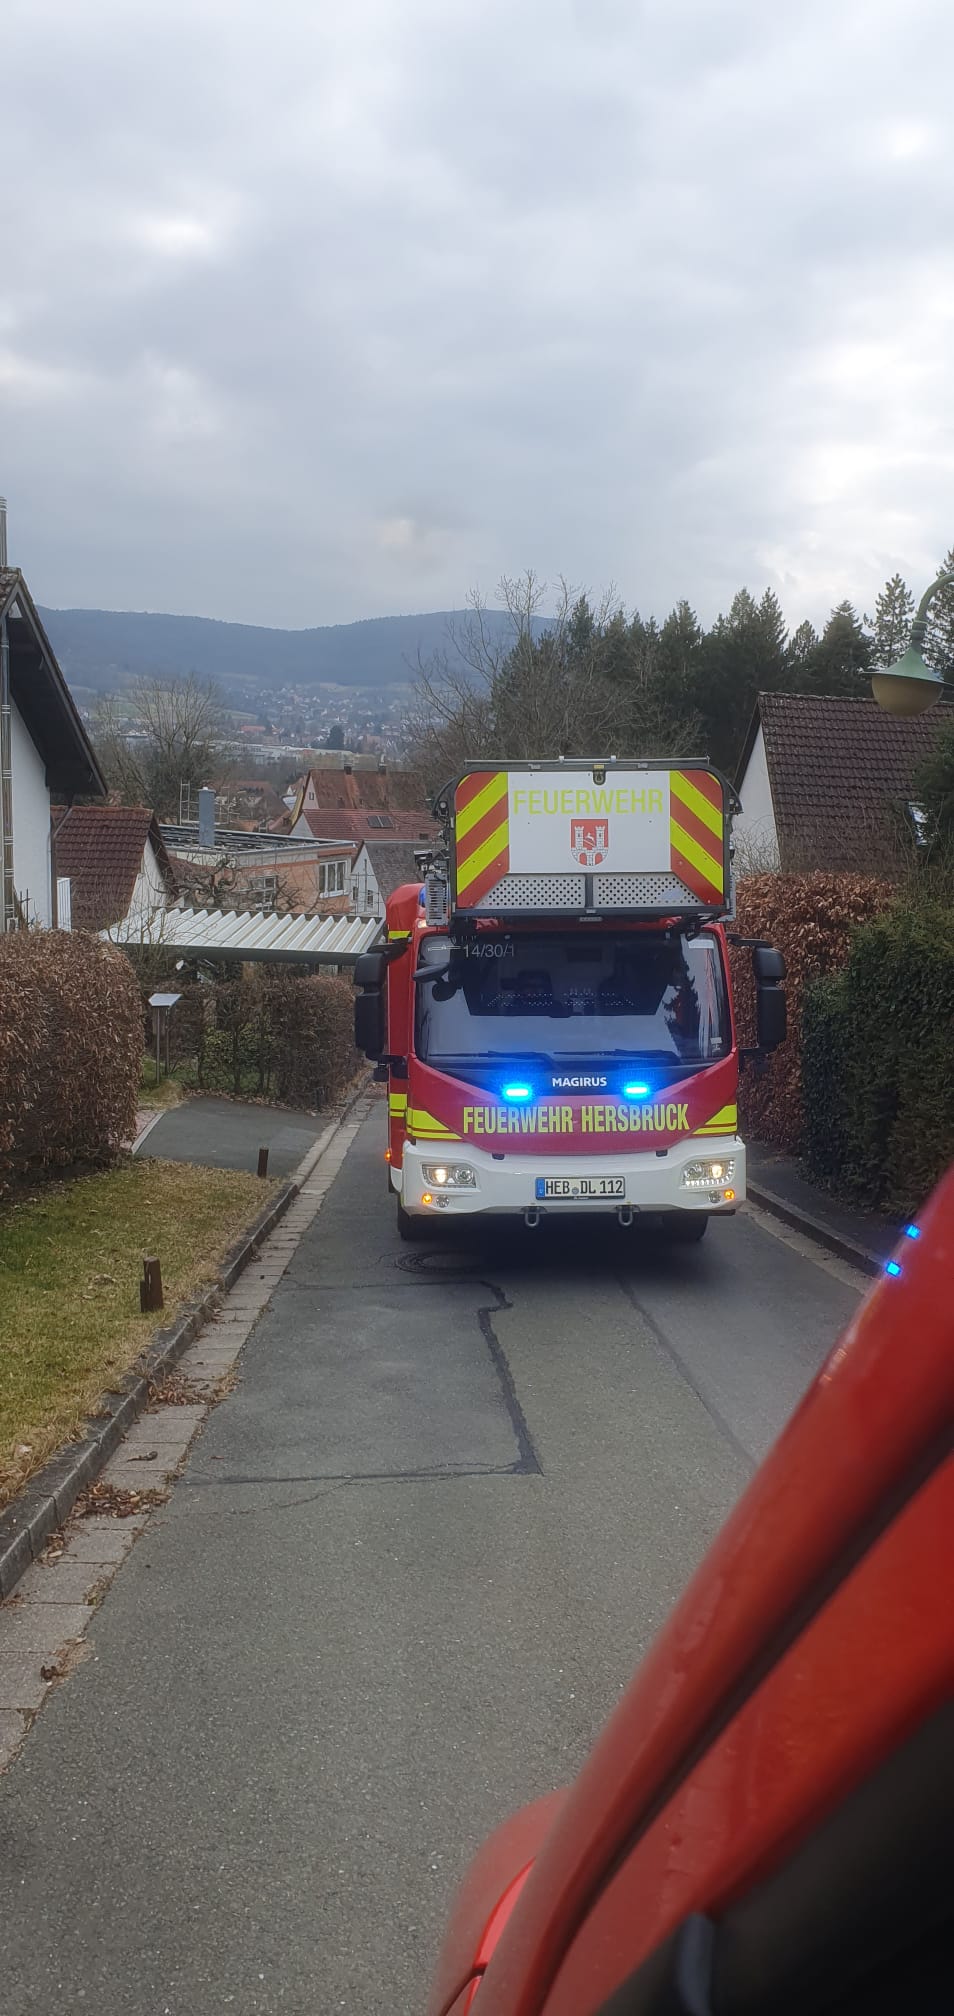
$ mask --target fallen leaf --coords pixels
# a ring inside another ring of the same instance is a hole
[[[77,1508],[79,1517],[89,1517],[102,1514],[123,1518],[130,1517],[143,1510],[166,1503],[170,1494],[167,1490],[151,1489],[140,1491],[130,1490],[101,1481],[90,1487]]]

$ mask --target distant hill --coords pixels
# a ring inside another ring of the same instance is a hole
[[[42,609],[41,616],[69,684],[99,691],[114,690],[141,676],[197,674],[215,680],[226,694],[278,689],[286,685],[334,683],[350,688],[412,683],[419,654],[424,658],[448,646],[448,623],[464,621],[459,613],[443,612],[381,618],[303,630],[282,630],[187,616],[78,609]],[[487,612],[487,626],[499,637],[509,634],[505,612]]]

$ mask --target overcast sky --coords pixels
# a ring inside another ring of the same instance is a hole
[[[11,553],[42,603],[181,611],[289,627],[460,605],[469,589],[532,566],[662,615],[684,593],[709,622],[739,585],[775,587],[792,624],[848,593],[863,607],[897,567],[920,592],[954,535],[954,120],[954,11],[946,0],[801,0],[790,9],[759,0],[260,0],[3,0],[3,249],[0,261],[0,490],[9,497]]]

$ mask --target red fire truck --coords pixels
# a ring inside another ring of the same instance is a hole
[[[901,1241],[655,1641],[571,1788],[540,1800],[508,1821],[479,1852],[455,1903],[427,2005],[429,2016],[903,2016],[945,2016],[954,2006],[954,1348],[954,1170]]]
[[[356,1040],[388,1082],[390,1176],[403,1238],[423,1237],[435,1220],[509,1213],[535,1226],[545,1214],[577,1210],[657,1217],[675,1237],[699,1240],[712,1216],[731,1215],[745,1195],[745,1151],[737,1125],[738,1051],[724,928],[732,910],[729,787],[707,764],[569,760],[562,762],[470,766],[436,802],[444,838],[432,856],[421,856],[422,880],[398,889],[387,903],[387,945],[357,961]],[[777,950],[753,943],[759,1053],[774,1049],[785,1035],[784,964]]]

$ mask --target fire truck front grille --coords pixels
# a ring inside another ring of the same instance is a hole
[[[697,905],[699,900],[680,879],[669,873],[617,874],[607,873],[594,876],[594,902],[597,907],[606,909],[661,908],[669,904],[679,908]]]
[[[586,881],[583,875],[510,874],[503,877],[486,893],[477,907],[490,915],[511,911],[565,911],[577,913],[586,907]],[[697,906],[698,898],[679,878],[669,873],[619,874],[606,873],[593,875],[593,903],[598,910],[664,910],[670,905],[674,910]]]

